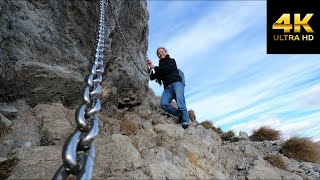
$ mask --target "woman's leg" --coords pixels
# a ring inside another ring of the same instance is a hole
[[[161,97],[160,104],[161,108],[165,111],[175,116],[178,116],[179,112],[176,108],[171,105],[170,103],[173,99],[173,87],[174,86],[170,85],[169,86],[165,88]]]
[[[181,111],[182,121],[182,125],[189,125],[189,116],[188,111],[186,105],[184,94],[184,84],[183,86],[182,82],[175,82],[174,85],[174,89],[175,97],[180,113]]]

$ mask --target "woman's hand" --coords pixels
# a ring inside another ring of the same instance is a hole
[[[154,69],[155,66],[152,64],[151,60],[147,60],[147,62],[150,67],[150,69]]]

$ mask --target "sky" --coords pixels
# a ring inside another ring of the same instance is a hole
[[[187,108],[195,111],[198,123],[207,120],[212,122],[214,126],[219,127],[226,131],[231,130],[235,132],[244,131],[250,135],[254,129],[264,126],[268,126],[282,132],[282,137],[285,139],[293,136],[310,137],[316,140],[320,140],[320,55],[296,54],[291,55],[279,54],[266,54],[266,1],[181,1],[147,0],[149,15],[149,44],[147,56],[158,66],[158,59],[156,55],[157,48],[161,46],[166,47],[171,57],[175,59],[178,67],[184,72],[186,82],[185,93]],[[154,91],[156,95],[161,96],[164,87],[151,80],[149,85]]]

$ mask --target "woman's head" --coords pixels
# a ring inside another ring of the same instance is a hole
[[[167,54],[168,56],[167,50],[163,47],[159,47],[157,50],[157,57],[158,55],[159,59],[162,59],[166,57]]]

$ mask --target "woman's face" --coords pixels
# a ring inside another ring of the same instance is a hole
[[[160,59],[166,58],[164,57],[168,54],[167,53],[164,49],[160,48],[159,50],[158,48],[157,54],[159,58]]]

